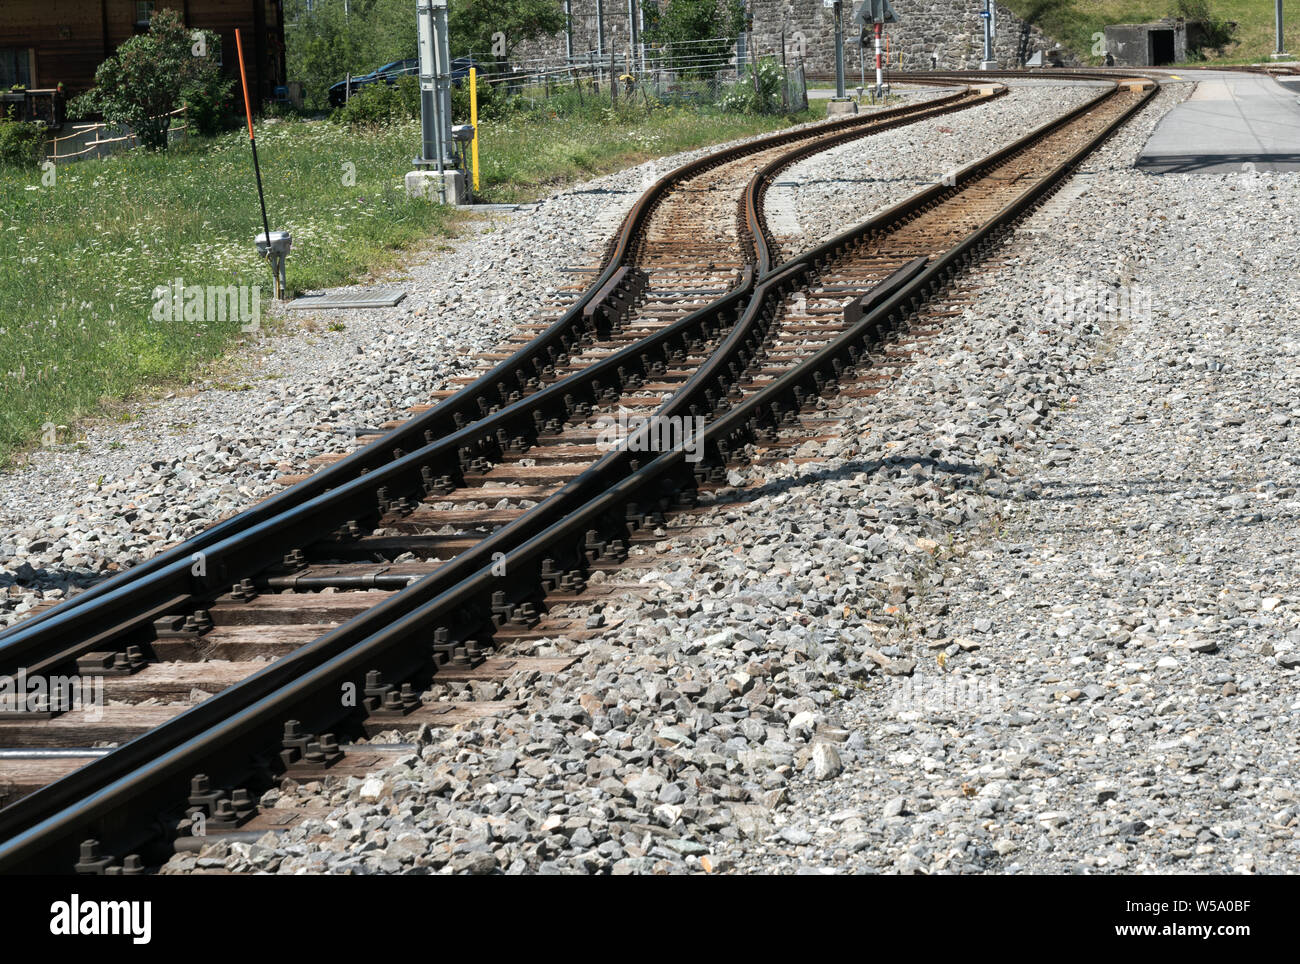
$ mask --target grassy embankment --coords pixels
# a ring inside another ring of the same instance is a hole
[[[1037,25],[1049,36],[1068,46],[1086,62],[1098,63],[1101,59],[1090,55],[1094,34],[1101,32],[1106,24],[1151,22],[1167,16],[1177,16],[1175,5],[1168,0],[999,0],[1016,15]],[[1212,50],[1204,52],[1206,62],[1233,63],[1267,62],[1275,47],[1274,4],[1265,0],[1209,0],[1208,8],[1211,16],[1226,21],[1235,21],[1238,25],[1233,42],[1225,47],[1220,55]],[[1300,46],[1300,26],[1295,17],[1287,15],[1284,24],[1288,49],[1295,53]]]

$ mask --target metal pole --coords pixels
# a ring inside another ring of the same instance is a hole
[[[785,32],[785,25],[783,21],[781,32],[781,42],[782,74],[783,78],[782,87],[782,96],[783,110],[788,112],[789,104],[789,77],[787,63],[786,43]]]
[[[248,129],[259,199],[264,227],[264,238],[268,248],[268,257],[271,240],[269,236],[269,222],[267,216],[260,170],[260,166],[257,155],[251,111],[251,103],[245,71],[240,32],[237,27],[235,33],[237,55],[239,62],[241,85],[245,104]]]
[[[1275,8],[1276,28],[1276,55],[1281,56],[1285,54],[1283,35],[1283,7],[1282,0],[1276,0]]]
[[[440,114],[439,134],[444,162],[456,168],[455,150],[451,135],[452,120],[451,99],[451,60],[449,44],[448,0],[433,0],[435,50],[437,71],[435,80],[437,89]]]
[[[605,38],[603,6],[604,0],[596,0],[597,45],[596,54],[597,61],[603,68],[604,62],[604,48]]]
[[[471,148],[472,162],[472,178],[473,190],[477,192],[480,188],[479,163],[479,143],[477,97],[477,73],[475,67],[470,67],[469,71],[470,99],[470,122],[474,132]]]
[[[565,41],[566,67],[572,66],[573,60],[573,45],[571,0],[564,0],[565,30]]]
[[[865,89],[867,85],[865,79],[865,48],[866,32],[864,27],[859,32],[858,42],[860,57],[860,84],[861,88]],[[860,91],[858,96],[861,97]]]
[[[644,36],[645,27],[644,22],[644,8],[642,0],[635,0],[636,4],[637,24],[637,34],[639,38],[639,43],[638,56],[642,72],[646,71],[646,60]]]
[[[984,45],[984,56],[981,65],[981,69],[991,69],[996,66],[992,54],[992,15],[991,6],[992,0],[984,0],[983,23]]]
[[[747,63],[748,56],[747,47],[747,25],[744,18],[746,6],[743,0],[741,4],[742,16],[742,20],[737,39],[737,77],[743,76]]]
[[[435,168],[439,175],[438,186],[440,200],[446,204],[445,149],[441,99],[439,95],[435,10],[435,5],[440,2],[445,26],[446,0],[417,0],[417,33],[419,60],[421,108],[421,155],[415,162],[417,167]]]
[[[639,0],[628,0],[630,55],[631,62],[628,73],[633,74],[639,73],[640,69],[636,61],[639,44],[639,27],[636,15],[636,10],[639,5]]]
[[[427,166],[435,164],[440,155],[436,148],[435,117],[436,110],[433,85],[433,69],[432,16],[431,0],[417,0],[417,37],[421,107],[421,152],[416,162],[417,166]]]
[[[836,99],[843,101],[846,97],[844,70],[843,35],[842,10],[842,0],[835,0],[833,11],[835,22],[835,61],[836,83]]]

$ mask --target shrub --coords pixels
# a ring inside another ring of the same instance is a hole
[[[770,114],[779,112],[782,108],[781,93],[785,75],[779,64],[772,58],[764,58],[757,66],[751,67],[747,73],[722,99],[721,105],[724,110],[753,114]]]
[[[148,33],[132,37],[123,43],[114,55],[100,64],[96,71],[95,86],[78,106],[88,106],[100,111],[108,124],[130,127],[147,149],[166,149],[171,122],[170,113],[178,107],[187,90],[206,89],[214,83],[211,75],[219,73],[219,39],[211,31],[193,32],[186,28],[177,12],[164,8],[153,12]]]
[[[201,136],[212,137],[221,133],[227,128],[234,109],[233,93],[234,81],[224,79],[221,74],[213,72],[192,83],[183,92],[190,131]]]
[[[94,98],[90,92],[85,92],[67,101],[65,113],[68,120],[88,120],[96,116],[99,111]]]
[[[352,96],[344,106],[335,110],[329,119],[333,122],[353,128],[382,127],[419,117],[420,103],[419,81],[413,76],[403,76],[392,85],[380,82],[368,85]]]
[[[509,111],[509,99],[501,85],[490,84],[481,73],[476,76],[477,106],[480,120],[487,118],[500,117]],[[454,123],[470,123],[470,85],[467,78],[452,87],[451,94],[452,114]]]
[[[22,167],[36,167],[44,159],[47,132],[43,124],[4,119],[0,119],[0,163]]]
[[[400,77],[396,80],[394,86],[407,117],[419,117],[421,108],[421,95],[418,77],[408,74]]]
[[[1221,19],[1212,15],[1208,0],[1174,0],[1172,15],[1190,21],[1198,21],[1202,23],[1202,32],[1192,45],[1191,53],[1203,59],[1202,51],[1207,48],[1212,48],[1222,54],[1223,48],[1233,42],[1236,27],[1235,23]],[[1189,42],[1192,35],[1189,30]]]

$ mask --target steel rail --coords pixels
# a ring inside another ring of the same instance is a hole
[[[312,496],[284,504],[278,496],[101,585],[0,634],[0,673],[44,673],[89,651],[119,648],[146,623],[163,616],[193,612],[194,600],[212,597],[277,563],[289,548],[303,548],[345,524],[378,517],[389,502],[412,499],[462,484],[467,470],[477,459],[498,460],[506,450],[524,450],[534,444],[546,424],[564,421],[610,394],[649,376],[655,366],[685,355],[704,338],[713,337],[750,295],[756,273],[747,269],[740,284],[720,298],[636,342],[408,453],[394,450],[393,457]],[[760,210],[762,195],[774,173],[812,154],[868,135],[980,103],[978,96],[965,92],[925,103],[926,110],[872,115],[876,122],[822,133],[817,140],[770,162],[759,171],[767,179],[760,185],[753,177],[742,195],[746,229],[760,271],[770,268],[771,249]],[[377,442],[353,455],[372,452]]]
[[[932,100],[768,136],[705,155],[679,167],[659,178],[635,203],[607,248],[599,275],[560,318],[511,355],[452,396],[282,492],[200,532],[188,540],[0,632],[0,664],[5,660],[4,644],[21,639],[36,626],[65,619],[70,614],[164,569],[193,561],[192,556],[262,524],[291,509],[399,459],[400,455],[451,435],[539,389],[535,380],[590,332],[596,321],[586,319],[586,309],[605,291],[620,268],[628,266],[635,242],[653,212],[674,186],[722,164],[776,146],[856,128],[876,129],[895,120],[931,111],[940,104],[957,105],[972,94],[967,90]],[[935,80],[930,83],[947,86],[947,81]]]
[[[247,751],[235,746],[271,742],[286,717],[329,724],[342,714],[333,684],[354,680],[373,667],[408,675],[430,661],[430,641],[437,626],[450,627],[463,637],[509,617],[511,607],[486,603],[503,586],[492,565],[472,550],[368,612],[124,746],[0,811],[0,870],[65,868],[79,838],[90,831],[107,835],[137,833],[150,821],[149,809],[177,796],[200,761],[207,772],[246,770]],[[758,431],[762,421],[776,425],[837,377],[870,360],[859,347],[898,321],[1011,222],[1057,186],[1073,166],[1151,98],[1149,91],[983,225],[930,266],[913,263],[887,281],[861,320],[790,372],[718,415],[705,429],[709,465],[703,473],[717,472],[740,441]],[[619,533],[635,527],[639,504],[692,499],[699,470],[685,462],[685,452],[674,448],[642,467],[622,451],[600,460],[624,472],[571,510],[557,496],[510,525],[524,539],[504,550],[512,604],[556,588],[547,582],[548,559],[587,565],[591,531]],[[753,337],[776,315],[775,299],[850,246],[885,231],[902,213],[923,211],[945,192],[955,193],[974,178],[1092,108],[1115,91],[1094,99],[986,159],[963,168],[954,187],[936,186],[783,265],[761,283],[743,318],[686,387],[663,408],[678,411],[697,403],[705,388],[727,362],[727,351],[758,350]],[[441,586],[451,570],[464,577],[449,587]],[[391,618],[403,598],[413,601],[397,619]],[[268,681],[279,675],[284,681],[268,688]],[[533,515],[532,525],[515,525]]]

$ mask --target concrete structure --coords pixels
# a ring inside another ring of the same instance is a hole
[[[1135,166],[1152,173],[1229,172],[1240,174],[1245,190],[1259,185],[1254,176],[1263,171],[1300,171],[1300,108],[1294,91],[1265,76],[1230,72],[1196,72],[1197,87],[1191,96],[1163,117],[1144,148]]]
[[[1200,21],[1186,21],[1180,18],[1166,18],[1152,23],[1107,25],[1104,29],[1106,50],[1114,59],[1116,66],[1159,66],[1185,62],[1189,53],[1203,44],[1206,38],[1205,25]]]
[[[891,0],[900,22],[886,26],[892,68],[915,69],[978,69],[983,56],[982,3],[977,0]],[[748,47],[750,57],[781,56],[783,45],[787,60],[794,61],[801,53],[809,72],[818,76],[834,76],[834,15],[817,0],[748,0],[747,9],[753,15]],[[1036,27],[1021,20],[1003,6],[995,3],[994,58],[1001,67],[1017,67],[1041,51],[1048,61],[1076,62],[1070,51],[1062,51]],[[604,43],[602,59],[607,66],[611,50],[615,53],[621,73],[629,42],[629,15],[626,0],[603,0]],[[574,59],[584,63],[597,46],[596,0],[571,0]],[[517,47],[514,60],[541,58],[558,65],[564,62],[565,39],[562,31],[552,38]],[[860,76],[861,63],[858,47],[846,44],[845,63],[847,86],[855,86]],[[845,0],[842,9],[846,41],[855,41],[858,33],[853,23],[854,2]],[[873,56],[869,39],[865,59],[869,70]]]
[[[404,179],[407,196],[426,198],[437,201],[442,200],[445,190],[445,203],[457,205],[468,204],[470,199],[468,184],[464,172],[457,170],[446,170],[442,172],[421,169],[407,172]]]

